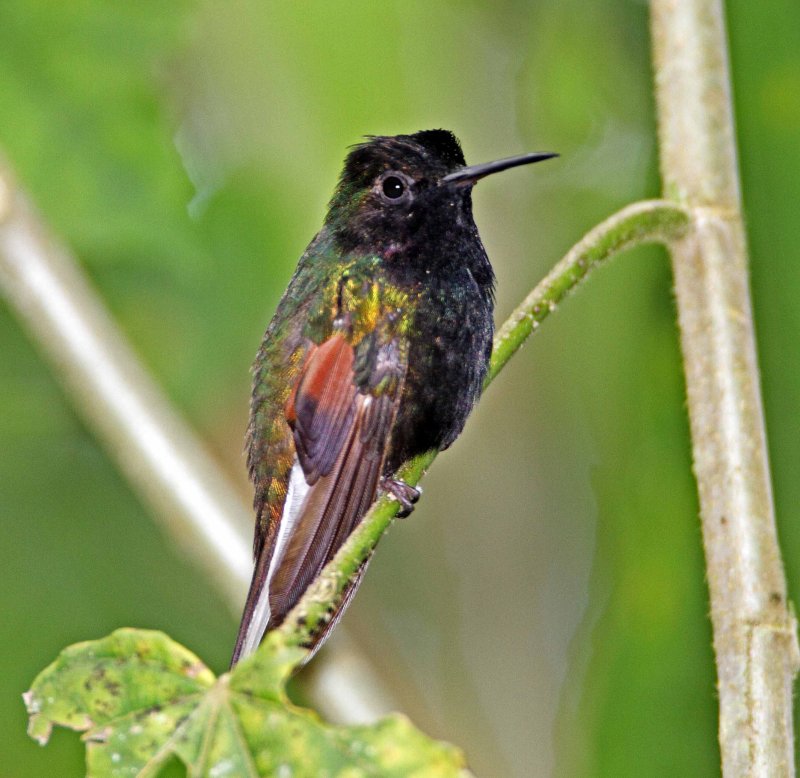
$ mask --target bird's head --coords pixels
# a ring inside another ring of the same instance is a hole
[[[431,241],[449,240],[465,229],[473,229],[471,191],[477,181],[491,173],[557,156],[550,153],[527,154],[468,167],[459,142],[452,132],[440,129],[422,131],[409,135],[373,136],[353,148],[349,154],[328,211],[326,226],[332,230],[343,249],[393,254],[407,249],[416,243],[431,247]]]

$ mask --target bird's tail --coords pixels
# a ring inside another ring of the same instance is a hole
[[[266,598],[267,587],[263,586],[265,572],[261,573],[261,568],[268,569],[268,560],[266,565],[257,563],[245,606],[230,666],[232,668],[240,661],[246,658],[256,650],[266,632],[279,626],[270,616],[269,610],[264,614],[264,603],[260,602],[262,592]],[[372,556],[371,554],[361,565],[346,587],[339,603],[329,619],[321,629],[313,635],[312,642],[307,646],[310,650],[303,663],[310,661],[327,639],[334,628],[338,623],[359,587]]]

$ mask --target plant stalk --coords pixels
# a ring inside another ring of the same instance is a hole
[[[694,470],[698,485],[718,680],[721,761],[724,776],[794,776],[792,721],[792,684],[800,661],[795,620],[788,607],[785,578],[776,533],[748,280],[746,243],[742,219],[723,5],[721,0],[651,0],[651,17],[663,193],[690,212],[693,228],[671,248],[691,429]]]

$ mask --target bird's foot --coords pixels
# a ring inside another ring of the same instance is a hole
[[[400,509],[397,514],[397,518],[404,518],[410,515],[414,511],[414,506],[419,499],[421,494],[421,490],[413,487],[400,480],[386,477],[382,477],[380,485],[381,489],[400,504]]]

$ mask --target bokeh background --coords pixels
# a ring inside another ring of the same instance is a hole
[[[561,160],[495,177],[476,189],[475,215],[498,275],[498,322],[584,231],[625,203],[659,193],[646,4],[632,0],[466,1],[154,2],[3,0],[0,4],[0,145],[45,219],[73,250],[140,355],[249,500],[242,454],[251,358],[297,258],[318,227],[347,147],[366,135],[444,126],[456,130],[472,163],[528,150],[558,150]],[[394,525],[345,621],[406,712],[426,731],[461,745],[480,776],[710,776],[718,773],[714,679],[700,537],[669,268],[662,250],[635,251],[597,273],[541,330],[492,386],[457,444],[436,463],[413,519]],[[80,775],[83,749],[74,735],[59,731],[45,750],[26,738],[21,692],[64,645],[127,625],[164,629],[220,670],[225,667],[237,624],[220,594],[165,538],[82,422],[6,304],[0,303],[0,769],[3,776]],[[800,306],[800,6],[793,0],[731,1],[728,10],[743,184],[752,257],[752,280],[779,526],[792,596],[800,595]]]

